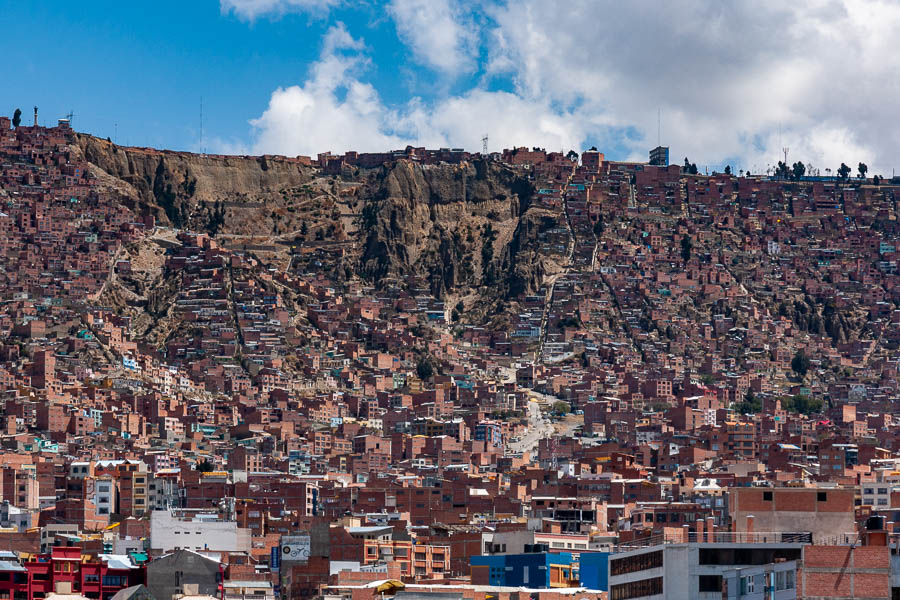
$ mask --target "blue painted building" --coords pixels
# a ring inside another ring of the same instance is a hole
[[[499,555],[481,555],[471,557],[471,567],[472,583],[478,585],[491,585],[535,588],[568,587],[571,581],[578,579],[578,563],[571,553],[559,553],[539,552],[535,553]]]
[[[494,447],[502,446],[502,427],[500,423],[493,421],[485,421],[477,424],[474,430],[474,439],[477,441],[485,441],[491,443]]]
[[[579,568],[580,582],[583,587],[594,590],[608,591],[609,559],[609,553],[603,552],[581,552],[579,559]]]

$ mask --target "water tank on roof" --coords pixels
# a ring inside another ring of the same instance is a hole
[[[867,530],[872,531],[879,531],[884,530],[885,526],[885,517],[880,515],[874,515],[867,518],[865,526]]]

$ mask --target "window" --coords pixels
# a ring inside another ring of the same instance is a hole
[[[72,572],[77,571],[76,564],[70,561],[62,561],[54,563],[53,567],[53,571],[59,573],[68,573]]]
[[[649,569],[658,568],[663,566],[663,551],[658,551],[649,552],[610,561],[610,575],[619,575],[641,571]]]
[[[663,593],[663,580],[660,576],[656,578],[646,579],[612,586],[609,593],[610,600],[626,600],[639,597],[655,595],[659,595]]]
[[[699,592],[722,592],[722,576],[716,575],[701,575],[699,578]]]
[[[817,501],[820,502],[826,502],[827,500],[827,493],[825,492],[817,492]]]
[[[102,585],[105,587],[123,586],[127,581],[126,577],[117,575],[104,575],[103,578]]]
[[[888,493],[888,489],[886,488],[878,488],[878,494],[886,494]]]
[[[763,500],[766,501],[772,501],[773,499],[773,492],[771,491],[764,491],[763,494]]]

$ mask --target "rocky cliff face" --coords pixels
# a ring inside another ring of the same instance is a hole
[[[459,164],[423,165],[403,160],[374,169],[347,169],[340,175],[325,176],[321,170],[281,159],[209,156],[120,147],[92,136],[79,135],[74,150],[86,159],[103,187],[119,195],[137,214],[153,213],[162,224],[212,233],[227,243],[233,239],[257,243],[288,243],[296,246],[339,245],[345,250],[340,265],[321,265],[324,270],[343,277],[357,275],[377,284],[392,282],[406,283],[410,277],[422,278],[438,297],[475,299],[488,291],[492,297],[535,291],[554,266],[535,251],[540,214],[529,206],[534,189],[528,180],[505,166],[485,161]]]
[[[377,281],[414,275],[427,280],[434,295],[443,296],[450,292],[490,286],[508,291],[518,248],[521,244],[519,228],[532,192],[529,183],[501,166],[481,161],[459,165],[422,166],[402,161],[371,174],[364,189],[365,205],[362,212],[360,273]]]
[[[216,212],[226,211],[236,203],[243,203],[252,210],[270,206],[271,201],[283,199],[285,192],[304,185],[313,178],[314,169],[283,160],[252,157],[224,157],[120,147],[93,136],[78,134],[76,150],[95,167],[94,171],[105,185],[111,186],[124,196],[132,200],[136,209],[151,212],[161,223],[190,228],[201,228],[210,221],[223,220]],[[240,229],[238,219],[224,219],[221,230]]]

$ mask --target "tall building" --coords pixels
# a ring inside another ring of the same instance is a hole
[[[669,162],[669,148],[667,147],[659,146],[649,151],[649,164],[655,166],[668,166]]]
[[[746,594],[754,592],[757,585],[762,590],[768,578],[779,578],[786,585],[790,581],[789,595],[769,596],[778,598],[792,597],[797,579],[797,562],[801,557],[804,544],[795,539],[795,534],[770,535],[765,543],[763,535],[736,536],[732,534],[718,534],[703,541],[703,534],[698,535],[699,542],[659,544],[611,555],[609,561],[609,600],[630,600],[640,598],[662,598],[678,600],[734,597],[735,585]],[[723,583],[730,580],[731,584],[723,596]],[[767,568],[743,572],[748,567],[763,567]],[[775,571],[791,573],[779,575]]]

